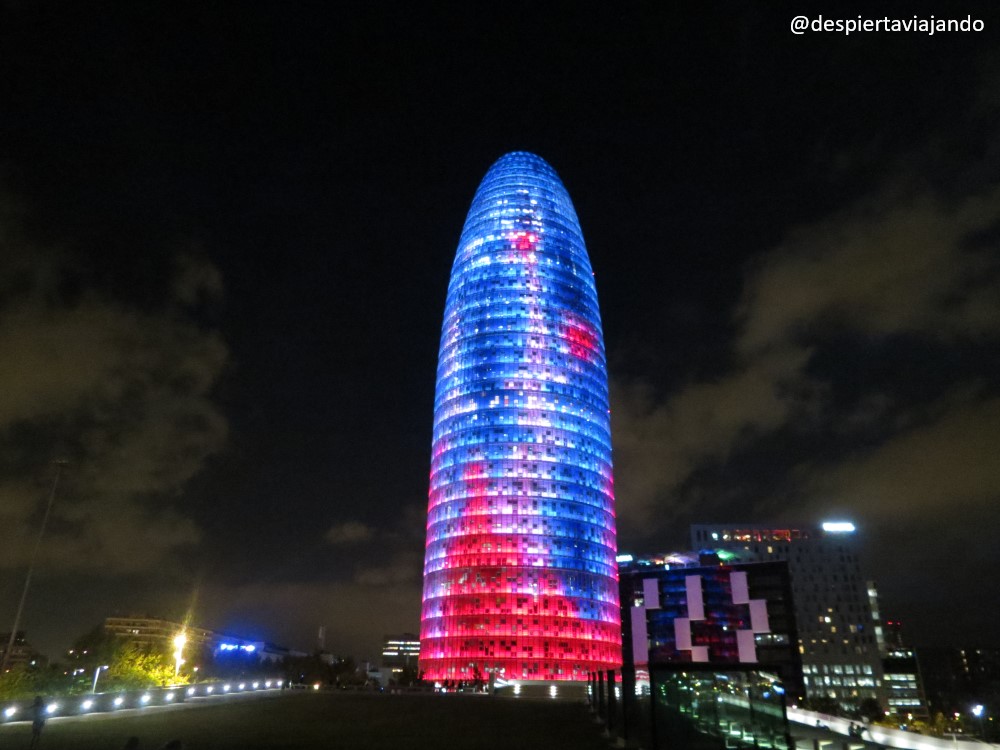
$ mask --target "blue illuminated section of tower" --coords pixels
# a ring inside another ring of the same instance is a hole
[[[621,663],[615,522],[606,359],[594,278],[574,207],[556,172],[542,159],[526,152],[503,155],[488,171],[475,195],[461,235],[449,283],[437,370],[422,613],[420,666],[428,680],[471,680],[494,671],[507,679],[583,680],[591,670],[613,668]]]

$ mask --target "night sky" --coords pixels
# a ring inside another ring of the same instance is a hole
[[[620,549],[641,553],[686,548],[690,522],[855,520],[886,616],[900,619],[914,645],[995,643],[996,627],[982,603],[997,599],[1000,543],[1000,7],[993,3],[571,3],[359,4],[354,9],[330,3],[48,3],[0,1],[0,633],[10,627],[57,459],[67,461],[23,620],[29,640],[53,657],[107,615],[141,613],[179,619],[190,607],[195,624],[311,650],[320,624],[334,653],[373,655],[383,633],[417,630],[437,347],[450,267],[473,191],[491,164],[507,150],[532,150],[555,166],[574,201],[596,274],[609,359]],[[980,33],[790,33],[794,15],[854,18],[974,17],[986,22]]]

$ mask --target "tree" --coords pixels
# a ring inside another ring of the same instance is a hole
[[[148,648],[136,643],[121,641],[114,651],[108,665],[106,684],[121,689],[137,689],[154,685],[162,686],[187,681],[181,678],[175,678],[175,668],[169,655],[154,648]]]
[[[107,665],[107,671],[101,674],[100,684],[104,691],[124,689],[139,689],[155,685],[164,685],[187,682],[184,676],[175,677],[175,668],[170,644],[144,644],[108,633],[99,625],[76,640],[68,655],[71,668],[84,670],[77,680],[77,689],[90,690],[95,670]]]
[[[0,699],[5,700],[29,697],[37,692],[37,673],[30,671],[19,664],[0,675]]]

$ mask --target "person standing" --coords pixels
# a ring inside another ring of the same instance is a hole
[[[31,706],[32,712],[32,735],[29,749],[37,748],[40,742],[40,738],[47,716],[47,710],[42,696],[36,696]]]

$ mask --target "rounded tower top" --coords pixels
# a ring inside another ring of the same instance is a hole
[[[533,249],[540,257],[558,253],[558,259],[572,274],[581,278],[592,277],[593,273],[575,208],[565,187],[553,167],[542,158],[530,152],[514,151],[503,155],[490,167],[477,188],[464,224],[452,272],[453,281],[459,268],[492,250],[495,241],[503,241],[522,233],[540,241]],[[592,311],[599,326],[596,296],[591,279],[585,284],[592,299]]]

